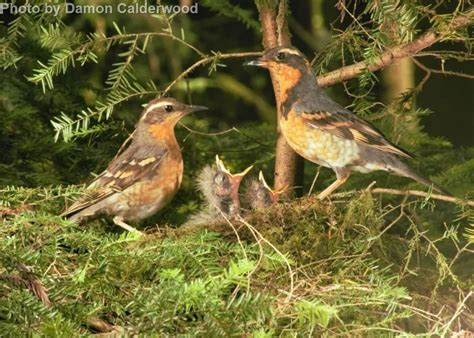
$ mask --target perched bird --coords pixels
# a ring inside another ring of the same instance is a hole
[[[208,109],[201,106],[186,105],[172,98],[161,98],[150,101],[145,108],[138,122],[133,139],[127,149],[112,161],[106,170],[99,175],[87,188],[85,193],[61,215],[79,223],[97,215],[106,215],[113,216],[114,223],[130,231],[137,231],[132,227],[124,222],[144,219],[154,214],[161,209],[174,197],[180,186],[183,173],[183,163],[181,151],[174,133],[174,127],[181,118],[192,112]]]
[[[225,166],[216,154],[216,167],[207,166],[201,171],[197,179],[199,191],[203,194],[206,206],[204,210],[192,216],[186,224],[195,224],[211,222],[222,217],[223,215],[229,218],[235,218],[241,214],[241,207],[239,195],[239,188],[243,177],[252,169],[252,165],[239,174],[232,174]]]
[[[384,170],[399,176],[407,177],[440,191],[444,190],[429,179],[423,177],[402,161],[402,158],[412,158],[410,154],[391,143],[373,126],[329,98],[318,85],[316,77],[309,63],[302,53],[292,46],[284,46],[270,49],[264,52],[263,56],[258,59],[246,63],[246,65],[263,67],[272,70],[276,86],[275,91],[278,97],[282,114],[279,122],[283,135],[288,143],[296,153],[308,160],[333,170],[338,178],[317,196],[321,199],[325,198],[346,181],[353,170],[365,173],[377,170]]]
[[[266,208],[278,202],[279,196],[283,191],[273,191],[266,182],[264,177],[262,171],[259,172],[258,180],[254,179],[247,185],[246,190],[245,196],[247,203],[251,210],[260,209]]]

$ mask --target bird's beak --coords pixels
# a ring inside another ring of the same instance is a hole
[[[191,113],[204,110],[208,110],[208,108],[204,106],[194,105],[189,105],[188,108],[189,106],[188,110],[189,109],[188,113]]]
[[[264,59],[260,58],[259,59],[248,61],[243,64],[245,66],[250,66],[263,67],[267,67],[267,63]]]
[[[242,180],[247,173],[254,167],[252,166],[251,166],[247,168],[242,172],[237,174],[228,174],[231,182],[232,187],[232,191],[236,194],[238,194],[238,189]]]
[[[258,178],[260,182],[264,185],[265,188],[272,192],[274,191],[269,187],[269,186],[266,181],[263,175],[263,172],[261,171],[260,170]]]
[[[279,190],[276,190],[276,191],[271,188],[270,187],[265,180],[265,179],[261,170],[259,173],[259,180],[264,186],[270,192],[272,200],[276,203],[279,199],[281,194],[282,194],[286,191],[288,187],[286,185],[283,189]]]
[[[216,155],[216,165],[218,169],[219,170],[225,173],[230,174],[229,170],[226,168],[222,160],[221,161],[218,155]]]
[[[240,177],[241,180],[253,167],[253,165],[251,165],[242,172],[237,174],[231,175],[235,177]]]

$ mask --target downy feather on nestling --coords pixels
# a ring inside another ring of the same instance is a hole
[[[277,203],[279,199],[281,194],[285,189],[278,191],[274,191],[267,183],[263,175],[262,170],[259,173],[258,179],[251,180],[247,185],[245,191],[245,199],[246,203],[251,210],[263,209],[271,206]]]
[[[187,223],[188,225],[193,224],[202,224],[215,222],[217,220],[226,217],[231,219],[241,215],[241,208],[239,194],[238,190],[243,177],[252,169],[252,165],[240,173],[233,174],[227,169],[217,154],[216,157],[216,165],[212,167],[208,165],[202,169],[197,179],[197,186],[204,198],[205,206],[203,210],[191,216]]]

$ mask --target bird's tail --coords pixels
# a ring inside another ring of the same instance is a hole
[[[396,175],[410,178],[428,187],[430,187],[438,192],[448,195],[452,195],[450,193],[440,186],[429,179],[417,173],[415,170],[405,163],[398,159],[393,159],[387,166],[388,170]]]

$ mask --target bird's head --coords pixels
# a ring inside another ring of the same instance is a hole
[[[271,188],[267,183],[263,175],[262,171],[260,170],[258,180],[251,181],[247,188],[246,193],[246,197],[249,205],[251,209],[260,209],[268,207],[278,202],[280,196],[286,189],[276,191]]]
[[[271,69],[278,73],[279,72],[287,72],[291,70],[295,70],[304,71],[309,67],[309,63],[303,54],[299,50],[292,46],[280,46],[266,50],[262,56],[258,59],[246,62],[244,65],[261,67]]]
[[[153,125],[168,125],[172,127],[183,117],[193,112],[199,111],[208,109],[203,106],[190,105],[184,104],[173,98],[159,98],[151,101],[145,107],[139,122],[141,124],[150,126]]]
[[[222,160],[216,154],[216,165],[217,169],[214,175],[212,185],[213,183],[213,190],[217,196],[222,197],[238,198],[238,190],[241,182],[244,176],[251,170],[253,166],[248,167],[243,171],[236,174],[232,174],[225,166]]]
[[[207,166],[202,170],[197,179],[199,188],[203,194],[208,205],[212,208],[218,209],[230,217],[234,217],[240,214],[240,201],[238,191],[243,178],[252,168],[252,166],[247,168],[242,173],[233,174],[228,170],[221,159],[216,155],[216,163],[215,167]]]
[[[288,97],[288,93],[300,84],[311,84],[316,82],[310,64],[301,52],[293,46],[282,46],[266,50],[260,58],[244,63],[244,65],[261,67],[269,69],[277,83],[277,87],[275,89],[277,96],[277,101],[281,103],[285,102]]]

